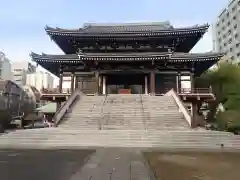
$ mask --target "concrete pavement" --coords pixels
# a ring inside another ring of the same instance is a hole
[[[16,150],[18,149],[12,150],[8,150],[0,150],[0,179],[3,180],[69,180],[72,176],[75,173],[81,168],[84,163],[85,159],[95,151],[93,150]]]

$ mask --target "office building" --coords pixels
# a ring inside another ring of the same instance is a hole
[[[225,9],[221,12],[213,26],[213,39],[214,51],[218,52],[222,52],[226,53],[226,58],[222,58],[230,62],[236,63],[240,63],[240,1],[238,0],[232,0]]]
[[[30,73],[26,75],[26,84],[32,86],[34,86],[36,89],[40,91],[42,88],[49,89],[53,89],[54,79],[52,75],[51,75],[47,72],[36,72],[34,73]]]
[[[24,62],[14,62],[13,65],[13,79],[17,84],[22,85],[26,85],[27,74],[29,73],[33,73],[36,72],[36,66],[33,65],[27,61],[22,61]]]
[[[4,53],[0,51],[0,79],[3,80],[12,80],[13,76],[11,68],[11,64],[10,60],[6,57]]]

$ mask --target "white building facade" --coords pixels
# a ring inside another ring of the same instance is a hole
[[[42,88],[49,89],[53,89],[54,87],[54,77],[50,74],[47,72],[34,72],[36,73],[31,73],[27,74],[26,79],[26,84],[32,86],[34,86],[37,90],[41,91]]]
[[[224,10],[222,10],[216,21],[213,25],[213,47],[215,52],[221,52],[226,53],[226,61],[228,61],[232,63],[240,63],[240,1],[238,0],[232,0]]]
[[[24,62],[14,62],[12,67],[13,71],[13,80],[19,85],[26,85],[27,75],[28,73],[32,73],[36,72],[36,66],[33,65],[27,61],[22,61]]]
[[[13,79],[13,75],[11,67],[12,66],[10,61],[5,55],[3,52],[0,52],[0,79],[5,80],[11,80]]]

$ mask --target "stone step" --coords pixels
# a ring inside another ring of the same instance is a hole
[[[163,132],[156,131],[152,132],[146,131],[136,131],[100,130],[102,131],[97,130],[93,131],[89,130],[68,130],[60,128],[51,129],[50,127],[46,129],[40,129],[37,131],[18,131],[7,134],[0,137],[0,145],[1,147],[5,146],[9,147],[14,146],[33,146],[31,145],[46,147],[59,147],[80,148],[85,146],[100,147],[146,147],[169,148],[196,148],[211,149],[218,148],[222,149],[221,144],[224,144],[224,148],[229,148],[240,149],[240,145],[239,138],[236,136],[230,135],[226,133],[219,133],[207,131],[207,132],[199,131],[161,131]]]

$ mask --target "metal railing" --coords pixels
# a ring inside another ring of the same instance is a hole
[[[210,88],[179,88],[177,92],[177,89],[171,88],[161,88],[163,89],[159,88],[161,89],[156,89],[156,95],[162,95],[173,89],[174,89],[176,93],[181,94],[212,94],[212,89]]]
[[[101,117],[98,121],[98,129],[101,130],[102,130],[102,122],[104,118],[104,116],[103,112],[105,103],[107,98],[107,94],[106,94],[101,108]]]
[[[44,89],[41,89],[40,93],[43,94],[70,94],[71,92],[69,88],[65,89],[67,91],[65,92],[60,92],[59,89],[55,88],[51,89],[47,89],[43,88]]]
[[[145,131],[147,129],[146,124],[146,120],[144,114],[145,116],[145,111],[142,98],[142,94],[138,94],[140,95],[140,99],[142,114],[142,118]]]
[[[179,88],[179,93],[182,94],[211,94],[212,93],[211,88],[181,88],[180,90]]]
[[[82,91],[77,90],[72,94],[71,94],[67,101],[58,109],[53,118],[53,120],[56,127],[60,122],[65,114],[66,114],[68,110],[79,96],[80,96],[81,92]]]

